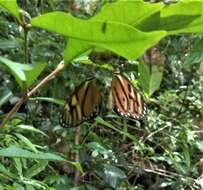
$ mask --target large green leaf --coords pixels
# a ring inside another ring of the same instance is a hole
[[[19,9],[17,4],[16,0],[0,0],[0,6],[2,6],[4,8],[10,13],[14,16],[20,21]]]
[[[75,18],[65,13],[61,12],[53,12],[32,19],[32,25],[34,26],[43,28],[53,32],[68,36],[70,38],[74,38],[74,42],[73,39],[71,44],[70,40],[64,54],[66,61],[89,49],[95,46],[98,46],[103,48],[108,49],[128,59],[134,59],[138,57],[143,54],[145,50],[157,43],[160,39],[164,37],[166,33],[164,31],[145,33],[138,30],[129,25],[121,23],[108,21],[94,20],[84,20]],[[83,47],[79,47],[81,43]],[[70,56],[68,53],[70,50]]]
[[[189,0],[185,0],[183,1],[179,1],[178,3],[172,4],[169,6],[165,6],[163,10],[161,10],[161,17],[167,17],[177,15],[202,15],[203,13],[203,2],[200,0],[201,1],[196,0],[188,1]]]
[[[179,33],[178,30],[185,28],[193,21],[198,18],[199,18],[199,15],[192,16],[184,15],[176,15],[163,18],[160,17],[160,13],[156,13],[138,25],[136,27],[143,31],[150,32],[150,31],[165,30],[168,32],[168,35],[171,34]]]
[[[149,3],[145,3],[141,1],[118,1],[118,2],[106,4],[97,15],[91,18],[90,20],[94,21],[95,20],[100,20],[104,22],[107,20],[119,22],[129,24],[133,26],[140,22],[154,13],[160,10],[160,9],[165,5],[161,3],[153,4]],[[92,49],[93,46],[84,41],[77,39],[69,38],[68,42],[68,46],[66,48],[64,52],[64,58],[67,64],[68,61],[69,62],[76,57],[90,49]],[[127,54],[133,52],[133,58],[135,58],[140,56],[139,54],[136,56],[137,49],[140,48],[140,44],[136,44],[134,45],[138,48],[134,50],[134,47],[130,48],[130,44],[129,43],[127,49],[129,50],[124,54],[122,49],[118,51],[119,50],[115,51],[115,52],[127,58],[132,58],[132,57]],[[95,46],[100,46],[100,45],[105,48],[109,49],[113,51],[114,50],[110,48],[100,44],[95,44]],[[151,46],[151,44],[148,45]],[[141,10],[143,11],[138,11]]]
[[[99,47],[110,50],[111,51],[128,59],[132,60],[137,58],[144,54],[145,51],[149,48],[157,43],[160,39],[164,37],[166,33],[162,31],[158,32],[152,32],[146,33],[137,31],[137,34],[135,34],[135,40],[131,41],[121,42],[120,41],[114,42],[105,42],[101,43],[97,42],[87,42],[83,40],[70,40],[65,50],[64,51],[64,58],[67,64],[72,58],[76,58],[79,54],[79,53],[83,53],[88,50],[94,47]],[[84,44],[85,49],[81,47],[80,44]],[[70,47],[72,47],[76,47],[73,49]],[[69,50],[71,51],[69,55]],[[77,50],[76,48],[77,46],[78,48]]]
[[[179,3],[173,4],[166,6],[158,12],[157,12],[136,25],[136,27],[143,31],[149,31],[166,30],[168,33],[168,35],[180,33],[202,33],[203,31],[202,27],[203,23],[203,2],[201,1],[180,1]]]
[[[30,86],[37,78],[44,68],[45,68],[46,64],[42,63],[34,64],[25,64],[17,63],[5,58],[1,57],[0,58],[0,62],[7,66],[12,74],[13,74],[17,82],[22,89],[24,89]]]
[[[107,42],[111,43],[112,42],[128,42],[132,40],[133,42],[135,39],[135,35],[138,33],[139,36],[139,31],[135,30],[131,26],[121,23],[108,21],[92,20],[85,20],[76,18],[64,12],[51,12],[53,13],[49,13],[33,18],[31,22],[32,26],[43,28],[50,31],[58,33],[62,35],[78,39],[81,39],[88,42],[101,42],[99,43]]]
[[[76,58],[87,51],[93,47],[88,43],[85,41],[84,41],[77,39],[72,38],[68,38],[68,43],[64,51],[64,57],[65,63],[68,63],[75,58]]]
[[[90,19],[93,20],[104,20],[102,21],[109,20],[124,23],[134,26],[138,23],[139,23],[143,20],[162,9],[164,6],[164,4],[162,3],[155,3],[157,4],[148,3],[141,1],[133,1],[129,0],[131,1],[120,1],[113,3],[108,3],[104,6],[102,8],[100,12],[95,16]]]

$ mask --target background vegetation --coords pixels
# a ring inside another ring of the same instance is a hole
[[[0,136],[0,189],[13,190],[55,189],[60,190],[70,189],[74,190],[81,189],[95,190],[100,189],[138,190],[149,189],[201,189],[203,185],[201,181],[203,144],[202,137],[203,115],[203,66],[202,62],[203,2],[199,0],[185,0],[178,2],[145,2],[141,0],[127,1],[61,1],[30,1],[0,0],[0,119],[1,123]],[[59,124],[59,116],[65,100],[69,97],[77,85],[92,76],[96,78],[98,87],[103,91],[103,109],[98,117],[93,121],[85,122],[78,128],[63,129]],[[148,112],[144,121],[137,122],[124,119],[107,109],[112,73],[115,69],[119,69],[137,86],[143,94],[148,107]],[[35,88],[38,84],[42,85]]]

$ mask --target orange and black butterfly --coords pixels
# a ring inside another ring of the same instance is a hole
[[[80,124],[84,121],[96,117],[99,112],[100,107],[101,103],[101,94],[98,88],[94,84],[92,80],[87,80],[80,85],[74,92],[70,98],[65,104],[63,109],[61,118],[60,122],[63,127],[74,127]],[[131,83],[127,78],[120,74],[114,74],[112,81],[111,88],[113,100],[112,105],[113,103],[113,108],[115,112],[124,117],[129,118],[135,120],[139,120],[143,119],[146,113],[146,105],[141,95],[135,87]]]
[[[65,103],[60,120],[60,123],[62,127],[73,127],[77,126],[82,123],[82,122],[93,118],[98,114],[101,101],[101,94],[97,87],[94,84],[92,79],[85,81],[80,85],[78,86],[71,96],[69,100]]]
[[[143,99],[143,98],[139,92],[131,83],[126,77],[118,73],[116,73],[113,78],[112,81],[111,87],[112,91],[113,103],[113,108],[115,112],[124,117],[129,118],[135,120],[142,120],[146,114],[146,105]]]

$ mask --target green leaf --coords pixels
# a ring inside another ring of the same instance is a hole
[[[11,72],[14,76],[16,80],[21,87],[22,89],[24,86],[26,81],[26,77],[24,72],[22,68],[20,68],[24,66],[24,65],[20,64],[21,63],[17,63],[2,57],[0,57],[0,61],[4,64],[9,68]],[[27,66],[29,65],[25,65],[25,66],[25,67]]]
[[[69,162],[76,167],[82,174],[83,175],[84,174],[83,169],[80,163],[78,162]]]
[[[107,41],[102,43],[91,41],[93,42],[88,42],[81,39],[82,40],[69,40],[69,42],[66,47],[64,51],[64,56],[65,64],[69,63],[72,59],[77,58],[77,56],[81,54],[79,53],[84,53],[89,50],[95,47],[99,47],[102,48],[107,49],[117,54],[126,58],[127,59],[135,59],[143,55],[146,50],[157,43],[160,39],[164,37],[166,33],[162,31],[158,32],[145,33],[134,29],[135,31],[135,40],[123,42],[119,41],[115,42],[109,42]]]
[[[46,153],[38,151],[37,153],[34,153],[30,151],[20,148],[16,146],[13,145],[7,148],[4,148],[0,149],[0,156],[5,157],[20,158],[35,159],[39,160],[54,161],[63,161],[73,165],[74,166],[83,174],[83,170],[82,167],[79,162],[73,162],[69,161],[58,155],[51,153]]]
[[[116,158],[114,152],[110,149],[108,149],[101,145],[100,143],[96,142],[91,142],[86,145],[89,149],[93,150],[92,151],[92,156],[95,157],[100,154],[101,155],[105,158],[107,159],[108,158],[112,158],[112,160],[115,160]]]
[[[63,53],[64,55],[65,64],[70,63],[73,59],[78,57],[82,54],[86,52],[91,49],[92,49],[92,46],[88,43],[84,41],[78,40],[80,39],[68,38],[68,44],[65,49]]]
[[[45,169],[48,164],[48,162],[46,161],[39,161],[41,162],[37,163],[27,170],[24,175],[26,178],[31,178],[35,176]]]
[[[25,190],[24,187],[17,183],[14,183],[13,186],[14,189],[11,190]]]
[[[14,16],[20,21],[19,8],[17,4],[16,0],[0,0],[0,6],[1,6],[7,10],[8,12]]]
[[[46,65],[45,63],[39,63],[35,64],[29,64],[29,65],[31,68],[32,69],[24,70],[26,77],[26,81],[27,87],[31,86],[33,82],[37,79],[40,74],[44,69]]]
[[[13,95],[14,94],[10,91],[7,92],[6,91],[4,95],[0,97],[0,107],[8,101]]]
[[[95,16],[88,20],[96,21],[99,20],[103,21],[104,24],[106,20],[110,21],[119,22],[132,25],[133,26],[140,22],[144,19],[163,8],[164,4],[160,3],[153,4],[149,3],[145,3],[141,1],[128,1],[122,2],[124,1],[118,1],[118,2],[106,4],[106,5],[102,7],[101,11]],[[84,53],[90,49],[92,49],[93,45],[91,45],[84,41],[77,39],[73,38],[69,38],[68,41],[68,45],[65,50],[64,53],[64,58],[66,62],[67,63],[68,63],[73,59]],[[107,47],[103,45],[101,45],[103,47],[113,51],[127,58],[132,58],[132,56],[126,55],[128,54],[121,51],[124,51],[120,48],[119,50],[112,50],[115,48],[111,47]],[[137,52],[134,48],[133,46],[132,48],[128,53],[132,52]],[[139,55],[134,55],[133,58],[141,56]],[[94,44],[95,46],[99,46],[100,44]],[[140,47],[139,44],[137,44],[137,47]],[[129,49],[129,47],[126,48]],[[141,11],[138,10],[143,10]]]
[[[116,188],[123,180],[127,178],[126,174],[119,168],[114,166],[105,164],[104,167],[104,175],[103,177],[106,183],[108,183],[111,187]]]
[[[73,45],[69,42],[64,54],[65,59],[67,63],[71,58],[80,53],[95,46],[101,47],[112,51],[128,59],[134,59],[138,57],[144,53],[146,49],[147,49],[155,44],[162,38],[167,34],[163,31],[155,32],[145,33],[138,30],[129,25],[116,22],[95,20],[84,20],[75,18],[71,16],[66,13],[60,12],[53,12],[32,19],[32,25],[34,26],[43,28],[53,32],[55,32],[78,40],[72,41]],[[71,48],[79,47],[77,46],[78,41],[82,43],[83,47],[79,48],[79,52],[71,50]],[[89,44],[89,48],[85,43]],[[68,55],[68,51],[72,52]]]
[[[29,98],[29,100],[37,101],[35,100],[37,100],[49,102],[54,104],[63,105],[64,105],[65,101],[63,100],[58,99],[54,98],[44,97],[36,97],[34,98]]]
[[[35,147],[35,146],[29,139],[22,135],[18,133],[14,134],[28,147],[29,147],[29,150],[30,148],[33,152],[37,153],[38,151]]]
[[[138,68],[140,75],[139,79],[139,83],[147,94],[149,95],[147,96],[151,96],[155,91],[159,89],[162,79],[163,72],[159,71],[157,66],[153,65],[152,67],[152,71],[150,72],[148,65],[144,63],[140,63],[138,67]]]
[[[138,70],[140,74],[139,81],[139,83],[146,93],[147,92],[149,95],[149,87],[150,75],[150,71],[148,66],[146,65],[148,64],[142,63],[140,62],[138,66]]]
[[[159,71],[158,68],[159,67],[153,66],[150,80],[149,95],[150,96],[157,90],[159,89],[162,79],[163,75],[163,72]]]
[[[26,184],[26,190],[35,190],[35,189],[32,185]]]
[[[30,86],[37,78],[44,68],[45,68],[46,64],[41,63],[35,64],[23,64],[17,63],[5,58],[1,57],[0,58],[0,62],[1,62],[7,66],[12,74],[13,74],[17,82],[22,89],[24,89]]]
[[[78,39],[81,39],[88,42],[97,42],[101,43],[106,42],[112,43],[110,42],[128,42],[135,39],[134,35],[138,32],[132,28],[134,27],[129,26],[129,25],[116,22],[109,22],[111,21],[106,22],[98,20],[85,20],[76,18],[64,12],[51,12],[53,13],[48,13],[34,18],[32,19],[31,24],[36,27],[38,27],[66,36]],[[103,29],[104,25],[105,27],[105,32]]]
[[[180,1],[177,3],[169,5],[171,6],[166,6],[165,8],[161,10],[161,17],[167,17],[177,15],[202,15],[203,13],[203,2],[201,1],[194,0],[192,1],[184,0],[186,1]]]
[[[96,142],[91,142],[87,144],[87,147],[92,148],[90,149],[95,150],[102,154],[104,154],[108,152],[109,151],[100,144]]]
[[[8,176],[10,178],[16,178],[17,176],[13,173],[11,173],[8,169],[7,171],[7,167],[6,169],[0,162],[0,173],[4,175],[4,176]]]
[[[102,7],[101,11],[95,16],[90,19],[93,20],[104,20],[102,21],[109,20],[124,23],[134,26],[135,26],[143,20],[149,17],[156,12],[160,11],[164,6],[164,4],[162,3],[155,3],[157,4],[148,3],[141,1],[120,1],[113,3],[109,3]]]
[[[22,177],[22,167],[21,160],[18,158],[13,158],[15,167],[17,169],[18,173],[18,175]]]
[[[48,134],[47,136],[45,133],[38,129],[34,127],[33,126],[20,124],[20,125],[15,126],[20,129],[29,131],[33,132],[38,133],[48,138]]]
[[[186,58],[185,62],[183,64],[183,68],[188,69],[193,65],[199,63],[203,60],[203,40],[200,40],[195,46],[192,50],[191,52]]]
[[[195,143],[196,146],[199,151],[203,153],[203,141],[199,141]]]
[[[68,161],[66,160],[60,156],[52,153],[47,153],[39,152],[38,150],[38,153],[34,153],[30,151],[20,148],[16,146],[11,146],[7,148],[4,148],[0,149],[0,156],[5,157],[11,157],[16,158],[14,157],[21,158],[36,159],[40,160],[55,161]]]
[[[85,184],[85,188],[88,190],[96,190],[98,189],[94,186],[87,184]]]
[[[136,25],[137,28],[143,31],[149,31],[166,30],[168,33],[168,35],[182,33],[202,33],[203,31],[202,27],[203,23],[203,2],[201,1],[180,1],[180,2],[166,6],[158,12],[156,12],[152,15]]]
[[[201,16],[197,15],[175,15],[167,17],[162,18],[160,15],[160,12],[158,12],[153,15],[137,25],[136,26],[139,30],[147,32],[163,30],[167,31],[167,35],[175,34],[177,33],[181,33],[178,31],[187,28],[189,24],[193,22],[193,21]]]
[[[19,40],[15,39],[11,39],[7,40],[8,39],[4,39],[2,40],[1,38],[0,43],[0,49],[7,49],[20,48],[21,47],[21,43],[20,45]]]
[[[190,151],[188,146],[185,142],[183,149],[184,160],[188,170],[188,172],[191,168],[191,160]]]

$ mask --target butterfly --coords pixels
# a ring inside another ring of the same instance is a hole
[[[119,73],[115,73],[113,78],[112,81],[111,86],[113,101],[113,110],[120,115],[124,117],[129,118],[135,120],[142,120],[146,114],[146,105],[141,94],[139,92],[132,84],[127,78]]]
[[[60,123],[62,127],[73,127],[77,126],[83,122],[84,121],[89,120],[95,117],[98,113],[100,109],[99,109],[101,102],[101,94],[97,87],[94,84],[92,79],[89,79],[80,84],[73,93],[70,98],[65,104],[60,118]]]
[[[91,79],[83,82],[73,93],[70,98],[65,104],[62,113],[61,117],[60,122],[63,127],[74,127],[80,124],[84,121],[91,119],[97,116],[99,112],[101,104],[101,93],[97,87],[96,87]],[[135,120],[139,120],[143,119],[146,114],[146,105],[143,98],[139,92],[126,77],[119,73],[115,73],[112,80],[111,85],[111,89],[113,100],[112,104],[113,106],[113,110],[121,116]]]

